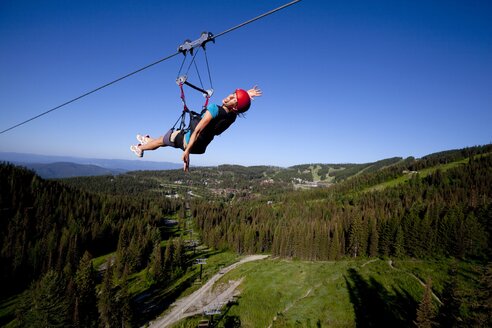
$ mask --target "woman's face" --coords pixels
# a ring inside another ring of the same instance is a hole
[[[223,99],[222,104],[229,109],[235,109],[237,105],[237,99],[235,91],[225,98]]]

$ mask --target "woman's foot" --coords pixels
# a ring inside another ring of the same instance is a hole
[[[141,150],[139,146],[140,146],[140,144],[138,145],[132,145],[130,146],[130,150],[138,157],[143,157],[143,150]]]
[[[147,144],[150,140],[150,136],[148,135],[143,136],[143,135],[138,134],[137,133],[136,138],[139,142],[139,143],[143,145]]]

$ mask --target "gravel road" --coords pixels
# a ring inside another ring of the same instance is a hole
[[[266,255],[252,255],[246,257],[235,263],[227,267],[222,269],[219,273],[215,275],[199,289],[190,295],[176,301],[171,307],[171,311],[153,321],[150,322],[148,327],[155,328],[161,328],[170,326],[181,319],[202,312],[195,309],[214,305],[220,301],[222,302],[232,296],[240,281],[232,282],[226,290],[216,296],[211,301],[210,292],[214,285],[223,275],[244,263],[263,259],[269,256]]]

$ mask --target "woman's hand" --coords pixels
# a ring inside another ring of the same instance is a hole
[[[212,115],[211,115],[210,111],[207,110],[204,115],[199,122],[192,133],[189,141],[183,153],[182,158],[182,159],[184,163],[184,170],[185,172],[189,171],[190,158],[189,160],[190,153],[197,139],[205,127],[209,124],[212,119]]]
[[[254,97],[258,97],[262,95],[262,91],[256,85],[251,89],[247,91],[247,92],[251,99],[254,99]]]
[[[184,163],[184,171],[187,172],[189,171],[189,152],[185,150],[183,153],[182,158],[182,159]]]

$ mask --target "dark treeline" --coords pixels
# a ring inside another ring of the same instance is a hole
[[[0,228],[2,232],[0,236],[2,277],[1,275],[2,290],[7,290],[12,287],[24,287],[21,282],[29,282],[52,269],[59,271],[66,270],[74,270],[83,254],[86,250],[95,257],[116,250],[121,231],[130,230],[129,234],[140,236],[149,233],[166,214],[175,212],[177,205],[166,199],[155,199],[132,197],[115,197],[104,195],[96,195],[69,187],[55,181],[43,180],[30,171],[10,165],[0,165]]]
[[[172,235],[160,233],[165,225],[164,216],[180,212],[181,204],[163,197],[126,197],[84,192],[56,181],[43,180],[31,171],[8,164],[0,164],[0,261],[1,272],[0,281],[3,298],[25,290],[16,307],[17,326],[64,326],[71,325],[84,327],[101,326],[131,326],[132,318],[130,304],[131,300],[126,281],[130,274],[146,269],[146,280],[148,285],[162,284],[181,275],[188,264],[185,258],[183,240],[179,238],[168,240],[162,251],[163,236],[168,238]],[[106,264],[94,269],[92,257],[109,254]],[[100,282],[101,286],[96,298],[96,286]],[[104,278],[99,277],[104,272]]]
[[[407,160],[374,173],[357,176],[329,189],[287,194],[278,197],[271,202],[216,204],[205,202],[195,203],[193,213],[205,243],[217,248],[228,248],[241,253],[269,252],[276,256],[313,260],[332,260],[344,257],[385,256],[428,258],[449,257],[490,259],[492,221],[492,156],[478,154],[491,152],[487,146],[455,152],[437,154],[417,161]],[[376,191],[367,191],[368,187],[402,176],[402,170],[410,171],[459,160],[470,158],[467,162],[447,170],[438,169],[423,178],[416,172],[404,173],[412,176],[408,182]]]

